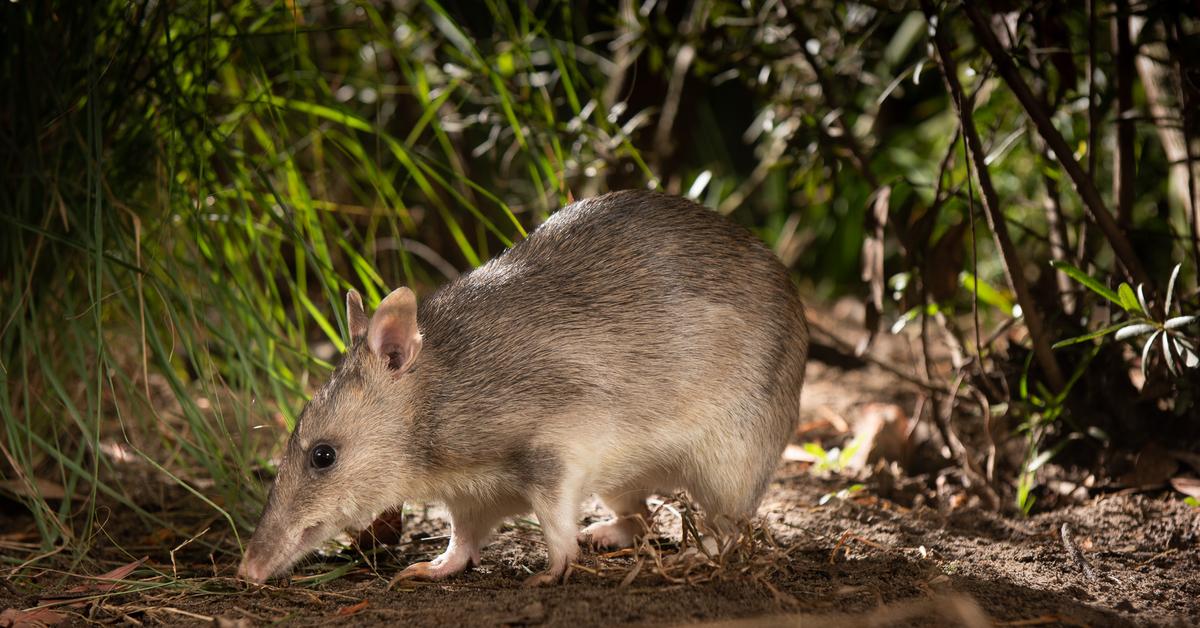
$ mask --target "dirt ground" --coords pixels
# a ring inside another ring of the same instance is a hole
[[[1096,491],[1080,502],[1029,517],[1000,515],[969,496],[942,496],[928,483],[888,473],[820,474],[802,457],[783,463],[759,512],[763,527],[753,537],[710,560],[690,542],[681,544],[683,524],[693,520],[678,500],[661,501],[655,519],[659,540],[639,553],[582,554],[565,585],[539,589],[523,589],[520,582],[545,564],[544,548],[534,522],[521,519],[504,526],[484,553],[482,567],[442,583],[401,583],[389,589],[390,576],[409,562],[428,559],[445,548],[447,525],[436,507],[409,517],[401,543],[372,554],[366,565],[337,556],[311,560],[292,580],[255,588],[232,580],[235,557],[182,549],[173,558],[169,547],[96,539],[106,569],[148,554],[149,560],[117,587],[79,588],[80,579],[49,569],[37,578],[35,588],[13,584],[30,580],[0,578],[0,609],[25,609],[50,602],[63,624],[325,625],[336,621],[358,625],[475,626],[524,625],[573,627],[647,624],[749,626],[984,625],[1200,625],[1200,511],[1170,492]],[[804,402],[804,426],[827,426],[879,402],[912,409],[916,391],[875,366],[851,365],[817,355],[810,367]],[[28,520],[10,513],[0,519],[0,533],[9,539],[28,534]],[[588,520],[603,516],[595,502],[584,509]],[[316,585],[317,578],[332,571],[338,576]]]

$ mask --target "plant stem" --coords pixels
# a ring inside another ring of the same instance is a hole
[[[1130,38],[1129,9],[1129,0],[1116,0],[1116,13],[1113,17],[1113,34],[1116,57],[1116,91],[1117,101],[1115,170],[1113,178],[1113,197],[1117,203],[1117,224],[1125,231],[1131,226],[1134,197],[1134,177],[1135,173],[1134,150],[1135,131],[1133,117],[1135,113],[1133,98],[1134,66],[1135,51]]]
[[[989,174],[982,145],[969,106],[957,77],[957,65],[951,53],[951,48],[941,28],[934,28],[933,35],[939,66],[953,103],[958,113],[964,139],[975,171],[986,216],[1002,259],[1006,275],[1021,307],[1037,359],[1051,388],[1056,392],[1062,389],[1064,381],[1044,328],[1042,319],[1022,270],[1022,264],[1009,234],[998,196]],[[934,10],[929,0],[922,0],[922,6],[931,24],[936,23]]]
[[[999,73],[1032,119],[1039,133],[1047,143],[1075,186],[1086,208],[1112,247],[1117,258],[1133,281],[1152,287],[1153,283],[1145,272],[1132,247],[1102,199],[1091,176],[1082,169],[1065,140],[1055,127],[1048,113],[1034,95],[1004,48],[990,29],[989,21],[976,3],[963,2],[963,9],[973,25],[973,31],[980,44],[988,51]],[[928,2],[923,1],[922,5],[928,6]]]

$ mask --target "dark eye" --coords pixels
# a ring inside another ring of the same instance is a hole
[[[333,465],[336,460],[337,454],[335,448],[328,444],[319,444],[311,450],[311,462],[313,466],[318,469],[325,469]]]

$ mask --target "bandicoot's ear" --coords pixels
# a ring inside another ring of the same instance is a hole
[[[368,327],[368,319],[365,312],[360,294],[355,290],[352,289],[347,292],[346,298],[347,318],[351,343],[355,342],[366,335]]]
[[[371,318],[367,335],[368,346],[373,353],[387,360],[388,366],[398,376],[411,368],[422,346],[422,339],[417,326],[417,307],[414,293],[405,286],[392,291],[382,302]]]

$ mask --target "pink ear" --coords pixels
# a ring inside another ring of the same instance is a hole
[[[347,317],[350,339],[353,342],[366,335],[369,322],[364,310],[360,294],[355,290],[351,289],[346,296]]]
[[[415,295],[410,289],[403,287],[392,291],[382,302],[370,320],[367,335],[368,346],[373,353],[387,360],[389,369],[394,370],[396,375],[402,374],[411,368],[421,348],[422,340],[417,324]]]

